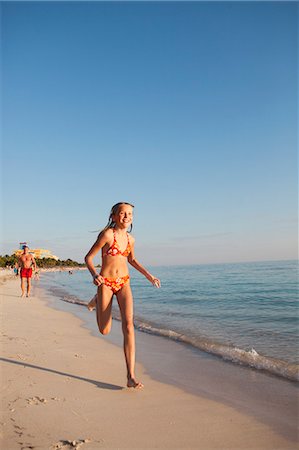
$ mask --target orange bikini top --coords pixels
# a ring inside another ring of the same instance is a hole
[[[130,254],[131,250],[131,248],[129,239],[129,235],[127,232],[127,237],[128,241],[126,249],[122,253],[121,251],[118,244],[116,240],[115,230],[113,227],[113,233],[114,239],[113,243],[110,247],[105,254],[105,255],[114,256],[122,255],[122,256],[126,257]]]

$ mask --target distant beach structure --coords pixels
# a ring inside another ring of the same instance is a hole
[[[59,258],[55,255],[52,254],[50,250],[40,248],[34,249],[30,249],[30,247],[27,242],[20,242],[19,245],[19,249],[14,251],[14,256],[15,254],[18,258],[23,252],[24,245],[25,247],[26,245],[29,249],[29,253],[33,255],[35,259],[49,258],[51,259],[58,260]]]

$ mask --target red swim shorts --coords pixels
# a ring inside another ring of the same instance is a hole
[[[21,268],[20,274],[21,278],[27,278],[27,279],[32,277],[32,268]]]

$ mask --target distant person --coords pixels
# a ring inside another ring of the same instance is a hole
[[[19,270],[16,264],[13,269],[15,276],[18,276],[19,274]]]
[[[22,297],[25,297],[25,290],[26,292],[26,297],[30,296],[31,283],[32,271],[32,264],[34,267],[35,272],[37,268],[35,260],[32,254],[29,253],[29,249],[27,245],[23,245],[23,253],[19,258],[19,265],[21,269],[20,270]],[[25,284],[25,280],[27,280],[27,288],[26,290]]]
[[[130,285],[130,277],[127,264],[127,261],[156,287],[160,288],[160,280],[151,274],[136,260],[134,252],[134,246],[135,240],[127,231],[130,226],[132,230],[133,212],[133,205],[121,201],[112,207],[107,226],[99,234],[97,240],[88,253],[85,258],[86,264],[93,278],[93,283],[98,287],[97,293],[89,303],[87,308],[90,310],[96,308],[99,331],[104,335],[109,334],[112,323],[112,303],[113,295],[116,296],[121,315],[123,336],[124,336],[124,350],[127,369],[127,386],[131,388],[142,388],[143,384],[135,379],[135,339],[133,319],[133,298]],[[93,263],[93,259],[100,250],[102,254],[102,264],[100,274],[97,273]]]

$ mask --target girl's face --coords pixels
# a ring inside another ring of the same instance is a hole
[[[121,205],[120,205],[117,212],[112,218],[115,223],[120,227],[123,228],[127,228],[132,224],[133,218],[133,210],[132,206],[123,204]]]

